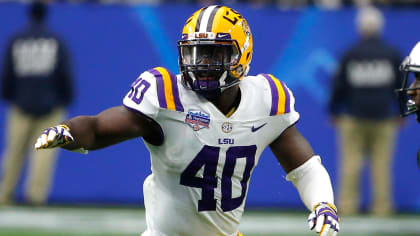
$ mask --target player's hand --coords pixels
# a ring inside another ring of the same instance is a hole
[[[58,147],[62,146],[74,141],[74,139],[70,133],[70,130],[68,126],[64,125],[58,125],[44,130],[42,134],[37,140],[35,144],[35,149],[46,149]]]
[[[314,207],[314,211],[309,215],[308,220],[308,225],[311,230],[315,229],[316,232],[321,236],[333,236],[337,235],[340,229],[339,226],[339,219],[337,215],[337,211],[336,207],[332,204],[324,202],[321,202]]]

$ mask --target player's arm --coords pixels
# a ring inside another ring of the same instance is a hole
[[[139,115],[135,113],[123,106],[116,106],[108,109],[94,116],[78,116],[66,121],[61,125],[46,129],[42,135],[38,139],[35,148],[40,149],[45,148],[62,147],[69,150],[93,150],[102,148],[133,138],[142,136],[147,140],[158,142],[162,137],[159,125],[155,122],[145,116]]]
[[[315,228],[316,232],[323,236],[326,235],[336,235],[339,230],[337,210],[334,204],[334,197],[331,182],[328,173],[321,163],[319,156],[314,155],[313,149],[308,142],[297,129],[294,125],[288,128],[275,140],[270,144],[270,148],[284,169],[287,173],[286,179],[293,182],[297,189],[302,200],[308,209],[312,211],[308,219],[308,223],[311,230]]]
[[[314,154],[313,150],[308,142],[301,134],[293,124],[292,126],[288,128],[275,140],[269,145],[272,151],[282,166],[284,170],[288,173],[294,169],[298,167],[310,159]]]

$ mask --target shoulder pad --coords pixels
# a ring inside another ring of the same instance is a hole
[[[179,111],[183,112],[184,110],[180,100],[179,92],[178,87],[178,83],[176,75],[169,70],[163,67],[156,67],[147,71],[153,75],[156,80],[157,88],[157,94],[159,105],[162,108]]]
[[[285,83],[277,79],[277,78],[270,74],[260,74],[261,76],[265,78],[269,85],[271,93],[271,101],[272,99],[271,105],[270,116],[272,116],[284,114],[289,113],[294,110],[294,97],[292,93],[287,87]]]
[[[131,88],[125,97],[123,103],[125,106],[131,109],[154,118],[158,114],[158,110],[161,108],[170,110],[183,112],[184,110],[180,100],[176,75],[162,67],[156,67],[143,73],[131,84]]]

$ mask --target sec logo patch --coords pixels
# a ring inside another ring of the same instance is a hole
[[[224,122],[221,127],[223,132],[226,133],[230,133],[232,131],[233,127],[232,123],[228,122]]]

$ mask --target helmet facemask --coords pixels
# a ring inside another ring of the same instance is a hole
[[[234,77],[233,71],[238,72],[238,68],[237,64],[241,55],[235,40],[221,40],[195,39],[193,40],[181,40],[178,42],[179,58],[179,64],[183,82],[186,87],[201,94],[206,97],[212,97],[220,95],[223,90],[238,83],[243,71],[239,77]]]

